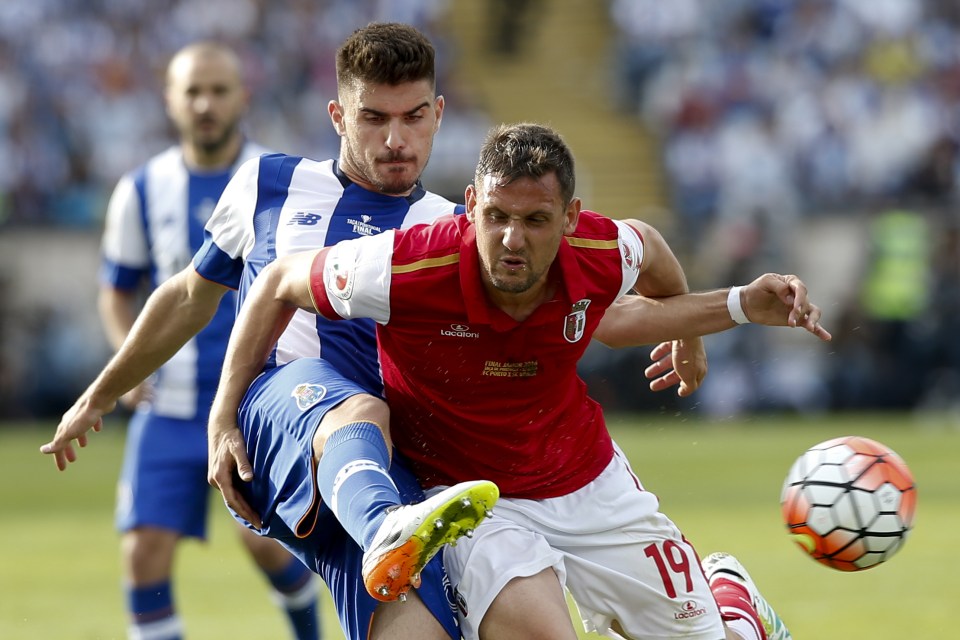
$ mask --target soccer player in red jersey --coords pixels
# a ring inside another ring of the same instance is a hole
[[[695,551],[646,491],[607,431],[599,405],[587,396],[575,366],[591,338],[620,345],[634,326],[616,324],[597,330],[606,310],[615,305],[649,304],[639,321],[658,326],[673,323],[674,338],[693,335],[687,320],[710,309],[731,310],[716,331],[745,320],[740,289],[688,295],[682,269],[657,231],[638,220],[614,221],[583,209],[574,194],[573,157],[559,136],[544,126],[524,124],[495,128],[482,149],[474,182],[466,191],[467,216],[449,216],[432,223],[280,258],[263,271],[254,285],[231,338],[224,374],[211,415],[211,472],[231,507],[244,510],[243,497],[229,488],[234,470],[251,477],[243,440],[265,436],[237,430],[237,410],[244,414],[247,387],[262,367],[277,334],[298,308],[332,319],[365,317],[376,320],[393,446],[408,459],[430,495],[461,482],[484,478],[500,488],[497,517],[482,521],[473,536],[444,551],[466,638],[575,638],[563,594],[564,585],[572,592],[585,621],[601,633],[618,633],[628,637],[676,637],[716,640],[725,636],[764,639],[755,594],[744,587],[745,601],[724,611],[756,623],[753,630],[726,630]],[[820,310],[807,302],[794,277],[771,275],[761,284],[789,309],[787,323],[829,340],[829,335],[819,324]]]

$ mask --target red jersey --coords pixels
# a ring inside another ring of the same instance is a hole
[[[319,312],[329,318],[371,317],[377,320],[382,373],[391,415],[391,432],[396,448],[409,458],[425,488],[483,478],[495,482],[504,496],[539,499],[568,494],[593,480],[608,465],[614,450],[599,405],[586,395],[586,384],[577,376],[577,364],[606,308],[635,285],[643,250],[641,237],[632,227],[583,210],[575,234],[564,238],[549,275],[557,284],[555,296],[519,323],[489,302],[482,283],[474,226],[463,216],[446,216],[435,223],[340,243],[314,260],[310,287]]]

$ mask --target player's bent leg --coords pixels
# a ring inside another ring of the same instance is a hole
[[[261,536],[237,522],[237,529],[239,537],[272,588],[272,598],[286,615],[294,637],[298,640],[316,640],[322,636],[319,614],[317,581],[313,577],[313,572],[276,541],[270,538]]]
[[[516,578],[507,583],[496,597],[484,616],[479,626],[479,636],[481,640],[576,640],[577,636],[573,628],[563,589],[553,568],[547,568],[532,576]]]

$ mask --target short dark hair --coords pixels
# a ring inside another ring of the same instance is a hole
[[[372,23],[354,31],[340,47],[336,55],[337,82],[340,89],[351,88],[360,83],[385,84],[394,86],[404,83],[428,80],[435,88],[435,50],[429,40],[418,30],[410,25],[399,23]]]
[[[508,183],[522,177],[537,178],[555,172],[565,204],[573,200],[575,189],[575,167],[572,153],[559,134],[549,127],[532,123],[499,124],[490,130],[482,146],[475,174],[475,185],[479,188],[485,176],[492,175]]]

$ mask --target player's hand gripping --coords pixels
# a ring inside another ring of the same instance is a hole
[[[102,417],[114,409],[116,402],[111,402],[99,407],[86,393],[78,399],[73,406],[64,413],[56,430],[53,440],[39,447],[42,454],[54,454],[56,465],[60,471],[65,470],[69,464],[77,460],[77,454],[73,444],[75,440],[80,447],[87,447],[87,434],[91,429],[96,432],[102,430]]]
[[[653,391],[661,391],[679,384],[678,395],[684,397],[691,395],[699,388],[707,372],[707,359],[702,338],[695,338],[662,342],[651,351],[650,358],[655,362],[644,370],[644,375],[651,380],[649,387]]]
[[[243,497],[238,488],[238,482],[250,482],[253,478],[253,470],[246,453],[246,446],[242,434],[236,425],[216,425],[212,419],[209,426],[208,445],[209,452],[208,467],[208,482],[220,491],[227,506],[258,529],[262,528],[262,522],[259,516]]]

